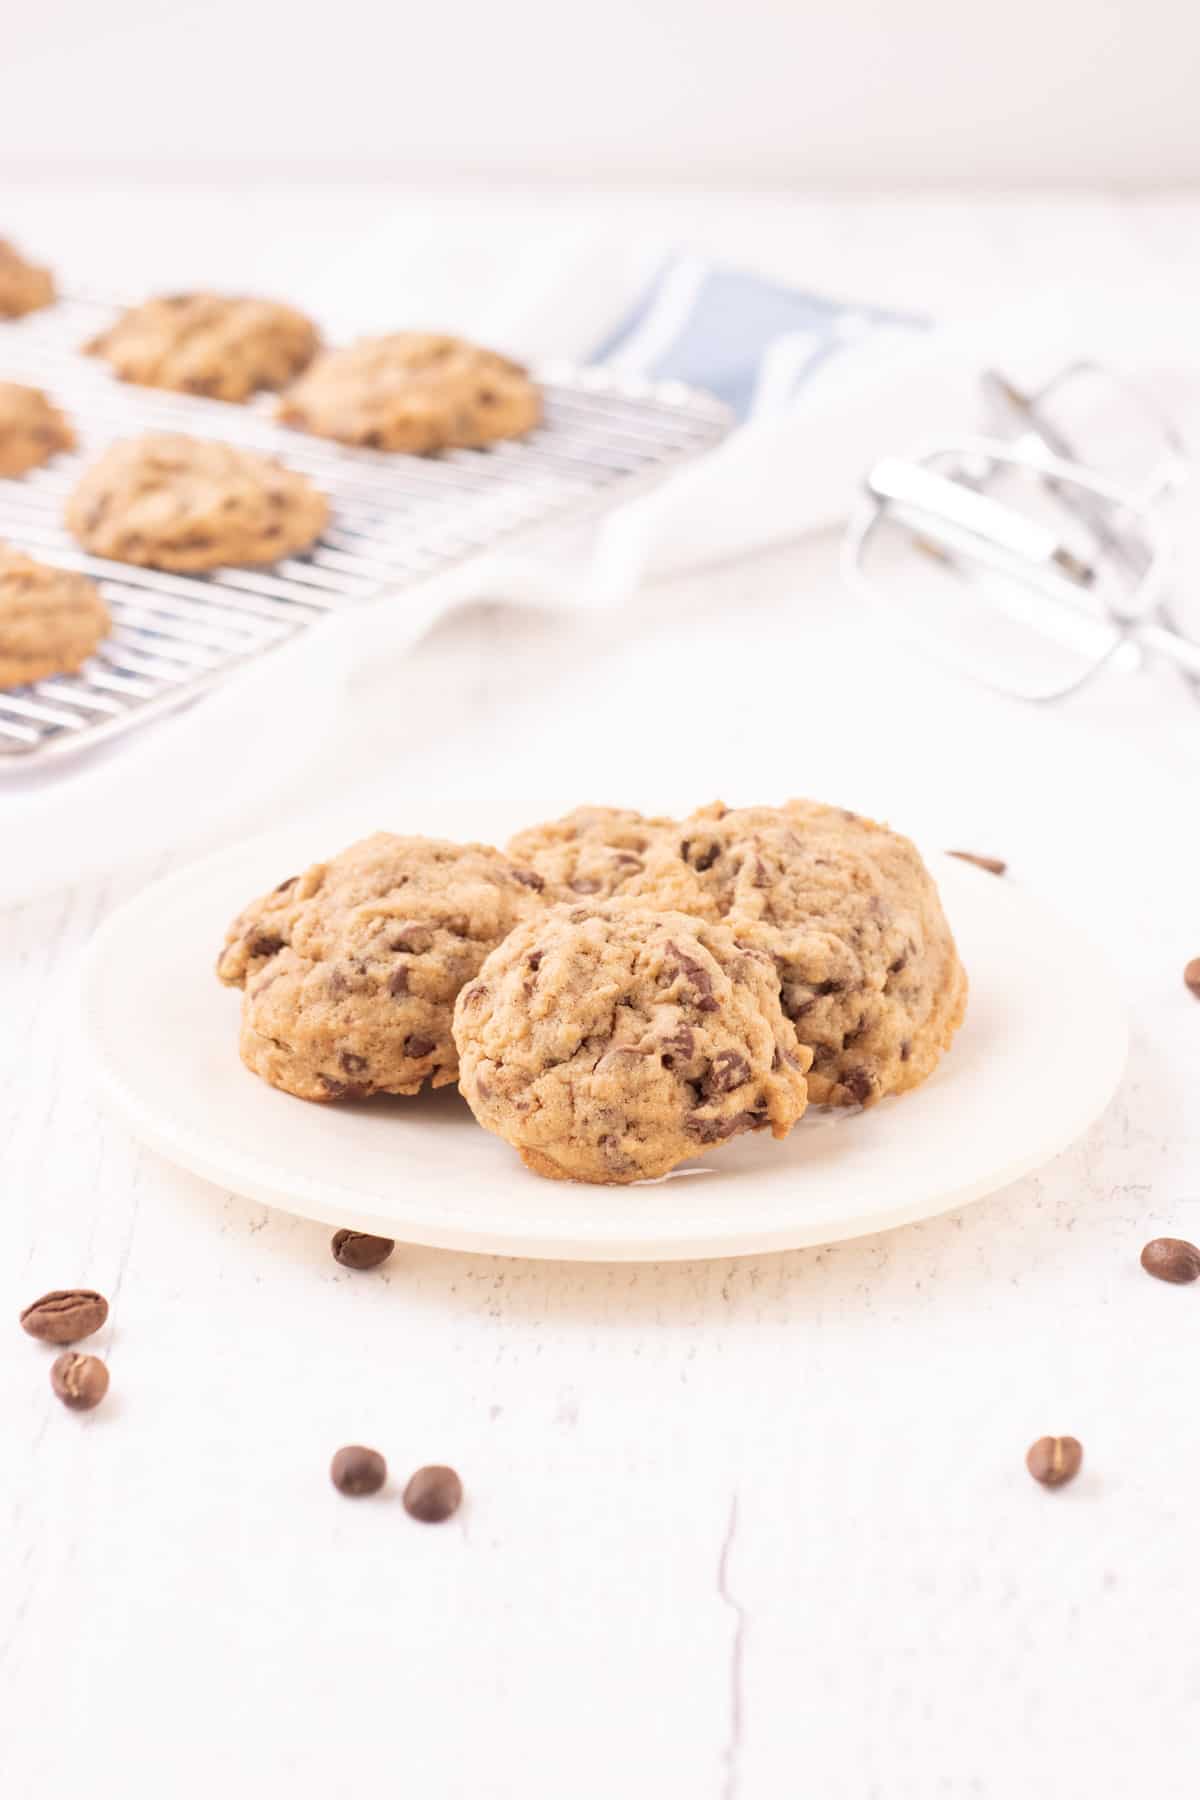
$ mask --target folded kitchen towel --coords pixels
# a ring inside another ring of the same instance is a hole
[[[593,349],[589,359],[657,380],[676,380],[708,390],[726,403],[740,420],[766,418],[789,407],[807,381],[831,360],[863,347],[868,339],[906,338],[923,323],[914,317],[795,290],[744,271],[723,267],[695,256],[677,256],[666,261],[619,322]]]

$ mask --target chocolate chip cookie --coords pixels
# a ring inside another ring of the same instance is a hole
[[[10,242],[0,239],[0,318],[17,318],[50,304],[55,299],[55,284],[50,271],[27,261]]]
[[[277,416],[286,425],[353,445],[394,452],[427,453],[450,447],[472,448],[526,433],[541,421],[540,393],[520,364],[452,337],[428,333],[401,332],[360,342],[322,355],[281,398]]]
[[[302,1098],[321,1101],[379,1094],[415,1094],[427,1082],[436,1087],[455,1081],[459,1064],[451,1030],[454,1000],[493,949],[521,919],[542,907],[538,879],[492,848],[380,833],[307,870],[251,904],[232,924],[216,969],[222,982],[244,988],[240,1050],[245,1065],[270,1084]]]
[[[99,557],[167,570],[197,572],[222,565],[270,563],[308,548],[320,534],[329,518],[329,503],[304,477],[271,459],[229,445],[172,434],[153,434],[114,444],[85,474],[67,504],[66,524],[84,548]]]
[[[241,402],[260,390],[280,390],[310,363],[319,346],[317,329],[304,315],[289,306],[265,300],[224,296],[201,292],[159,297],[133,308],[85,346],[87,353],[106,359],[119,379],[131,383]]]
[[[548,899],[571,903],[583,897],[599,901],[619,897],[654,907],[678,910],[716,918],[717,911],[696,874],[679,854],[679,822],[667,817],[648,817],[629,809],[584,806],[559,819],[530,827],[509,840],[508,854],[537,871],[546,882]]]
[[[813,802],[796,799],[781,808],[728,809],[719,804],[703,809],[679,826],[677,854],[703,885],[710,901],[740,939],[771,954],[778,970],[783,1010],[814,1057],[808,1083],[810,1100],[838,1105],[864,1104],[913,1088],[930,1075],[963,1018],[968,984],[934,882],[912,842],[866,817]]]
[[[55,453],[72,448],[75,443],[74,433],[66,417],[40,389],[0,380],[0,476],[13,477],[46,463]]]
[[[42,564],[0,543],[0,688],[9,688],[78,670],[111,629],[110,614],[93,582],[82,575]]]
[[[618,1185],[653,1177],[744,1132],[768,1127],[782,1139],[805,1110],[808,1055],[780,1010],[778,982],[771,956],[739,942],[731,931],[678,913],[643,910],[618,901],[596,906],[557,906],[519,925],[489,957],[458,999],[453,1026],[461,1064],[460,1088],[480,1123],[513,1145],[531,1170],[548,1177]]]

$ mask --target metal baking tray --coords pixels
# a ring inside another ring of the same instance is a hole
[[[113,619],[112,633],[80,672],[0,692],[0,774],[31,769],[110,739],[190,699],[331,612],[439,575],[475,557],[569,525],[624,500],[723,439],[733,421],[727,409],[711,397],[677,383],[652,383],[596,367],[535,369],[545,395],[545,423],[525,439],[420,457],[350,449],[279,426],[270,418],[271,395],[248,407],[121,384],[102,361],[81,354],[81,345],[115,318],[123,303],[75,295],[22,320],[0,324],[0,378],[40,386],[69,415],[79,438],[78,450],[20,478],[0,479],[0,539],[44,561],[97,578]],[[112,440],[152,429],[216,438],[274,455],[309,476],[332,501],[331,525],[310,552],[266,566],[222,569],[208,575],[171,574],[98,559],[80,551],[61,524],[64,503],[86,464]]]

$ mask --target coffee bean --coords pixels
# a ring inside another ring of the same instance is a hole
[[[1200,956],[1189,961],[1184,970],[1184,982],[1193,994],[1200,998]]]
[[[1200,1277],[1200,1249],[1186,1240],[1165,1237],[1149,1241],[1142,1250],[1140,1260],[1145,1271],[1158,1279],[1177,1284],[1189,1283]]]
[[[1071,1481],[1078,1473],[1082,1463],[1082,1445],[1072,1436],[1054,1437],[1047,1436],[1035,1441],[1026,1455],[1026,1466],[1035,1480],[1048,1487],[1056,1487]]]
[[[103,1326],[108,1316],[108,1303],[101,1294],[91,1290],[53,1290],[24,1309],[20,1316],[20,1323],[28,1334],[44,1342],[61,1345],[73,1343],[93,1334]]]
[[[968,862],[986,871],[999,876],[1006,872],[1007,863],[1003,860],[962,850],[952,850],[947,853],[957,858]]]
[[[372,1269],[382,1264],[394,1252],[395,1240],[350,1230],[338,1230],[331,1239],[331,1251],[335,1260],[344,1267],[360,1271]]]
[[[360,1497],[376,1493],[387,1480],[386,1460],[375,1450],[356,1445],[343,1447],[333,1457],[330,1467],[331,1479],[340,1492],[351,1497]]]
[[[82,1411],[91,1410],[103,1400],[109,1387],[109,1373],[106,1365],[96,1356],[67,1351],[57,1357],[51,1367],[50,1378],[54,1392],[67,1408]]]
[[[423,1522],[437,1523],[446,1520],[458,1510],[463,1496],[461,1481],[454,1470],[445,1466],[431,1465],[419,1469],[410,1479],[404,1491],[403,1504],[412,1517]]]

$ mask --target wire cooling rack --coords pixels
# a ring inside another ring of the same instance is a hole
[[[41,386],[70,417],[79,439],[78,450],[20,478],[0,480],[0,539],[48,563],[84,572],[98,581],[113,618],[113,631],[80,672],[0,692],[0,773],[30,768],[112,738],[191,698],[328,613],[438,575],[482,553],[567,524],[614,504],[722,440],[732,420],[720,402],[677,383],[651,383],[601,369],[537,369],[545,400],[544,424],[525,439],[422,457],[350,449],[277,426],[270,415],[271,397],[243,406],[120,384],[101,361],[81,354],[81,346],[121,310],[113,301],[73,297],[17,322],[0,324],[0,378]],[[62,526],[64,504],[86,464],[113,439],[151,430],[182,431],[274,455],[311,478],[332,502],[331,524],[309,553],[257,568],[223,568],[207,576],[170,574],[84,555]]]

